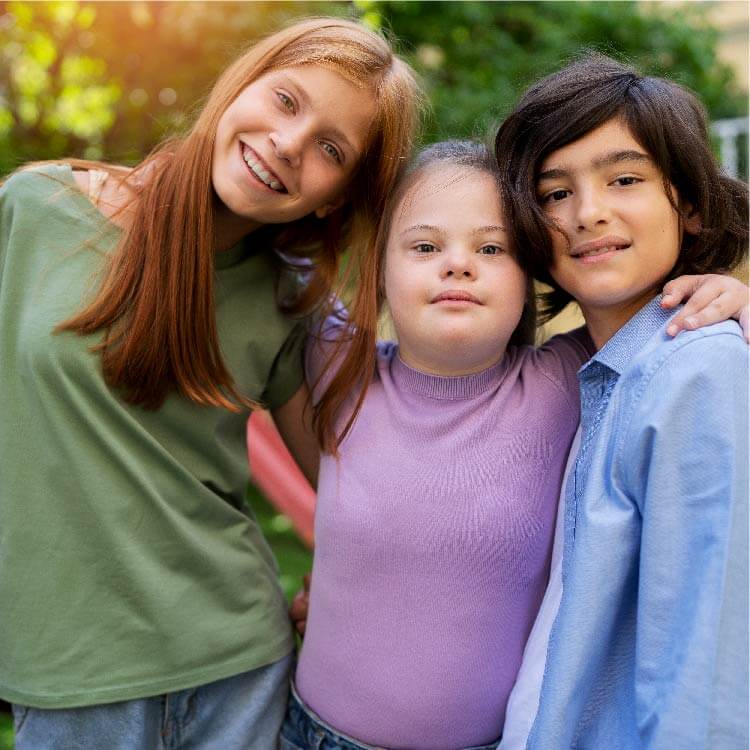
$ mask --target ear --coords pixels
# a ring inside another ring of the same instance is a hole
[[[325,204],[314,211],[317,218],[322,219],[324,218],[342,206],[345,201],[345,197],[343,194],[331,202]]]
[[[697,210],[694,209],[691,204],[686,204],[684,213],[683,226],[685,233],[692,235],[698,235],[702,229],[702,224],[701,217]]]

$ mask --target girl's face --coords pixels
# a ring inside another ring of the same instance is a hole
[[[370,126],[377,112],[373,92],[368,88],[358,88],[333,70],[313,65],[278,69],[265,74],[246,87],[220,118],[217,129],[212,162],[212,183],[218,198],[231,215],[245,221],[249,232],[263,224],[291,222],[313,212],[322,217],[344,202],[344,189],[352,177],[364,150]]]
[[[500,359],[521,316],[526,296],[527,277],[508,250],[496,180],[488,173],[472,168],[437,164],[428,168],[409,190],[396,208],[387,243],[384,278],[386,295],[399,341],[400,355],[406,364],[421,371],[442,375],[458,375],[482,371]]]
[[[538,200],[561,231],[552,233],[554,260],[550,273],[559,285],[578,301],[590,326],[601,319],[612,334],[653,297],[676,263],[680,250],[683,231],[696,232],[700,227],[699,217],[693,216],[683,223],[665,191],[662,173],[622,120],[613,119],[570,144],[551,153],[541,165],[537,186]],[[676,200],[676,192],[672,187],[672,201]]]

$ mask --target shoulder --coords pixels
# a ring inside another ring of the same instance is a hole
[[[708,382],[714,377],[717,383],[723,382],[730,374],[739,375],[748,371],[748,349],[739,326],[735,321],[725,321],[693,331],[683,331],[674,339],[666,334],[666,325],[659,328],[634,359],[622,377],[623,387],[644,388],[653,387],[653,381],[662,382],[667,378],[670,383],[676,384],[697,379]],[[670,393],[662,393],[661,398],[666,399],[670,398]]]
[[[747,411],[748,391],[748,350],[738,325],[732,320],[701,329],[684,332],[673,339],[661,329],[649,340],[622,375],[613,394],[611,407],[623,450],[638,445],[638,436],[647,434],[652,441],[657,433],[670,434],[675,441],[691,441],[691,436],[708,435],[712,441],[719,432],[728,435],[737,430],[744,430],[741,423]]]
[[[748,428],[748,350],[738,325],[733,320],[695,331],[683,332],[673,339],[660,330],[649,340],[620,378],[608,407],[610,443],[606,449],[614,448],[613,459],[617,473],[636,496],[642,497],[647,482],[653,481],[652,488],[661,487],[670,498],[683,498],[712,482],[714,488],[705,490],[708,495],[722,495],[715,490],[737,475],[733,467],[747,461],[746,451]]]
[[[0,194],[4,202],[43,194],[61,186],[72,187],[72,169],[66,164],[39,164],[18,169],[0,184]]]
[[[526,379],[533,379],[541,386],[548,385],[565,397],[577,411],[579,402],[577,373],[580,368],[593,354],[593,345],[584,327],[568,333],[557,335],[548,340],[542,347],[520,347],[511,351],[512,355],[520,368],[522,376]]]

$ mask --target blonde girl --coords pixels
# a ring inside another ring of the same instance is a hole
[[[0,698],[13,703],[17,748],[273,748],[285,705],[292,638],[274,561],[244,498],[247,479],[243,431],[248,409],[259,403],[274,411],[283,432],[293,431],[305,399],[301,355],[305,326],[293,317],[320,306],[332,291],[344,247],[371,248],[376,221],[412,143],[420,95],[411,72],[381,36],[345,19],[303,20],[259,42],[224,72],[187,136],[169,141],[134,169],[74,160],[22,168],[0,189],[0,602]],[[292,271],[299,258],[306,259],[305,285]]]

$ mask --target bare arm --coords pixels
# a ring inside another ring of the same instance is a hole
[[[309,390],[306,383],[303,383],[295,394],[286,403],[272,411],[272,416],[279,433],[290,452],[305,476],[313,487],[317,486],[319,459],[319,450],[312,426],[312,410],[309,400]]]

